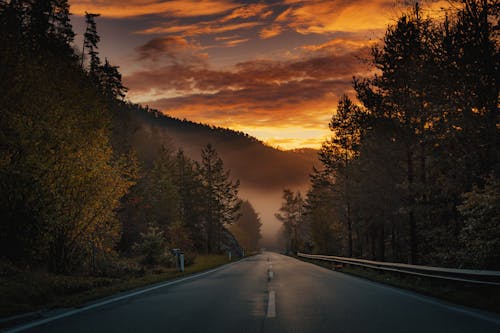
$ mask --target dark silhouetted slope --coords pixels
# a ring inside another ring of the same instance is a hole
[[[178,119],[167,116],[157,111],[134,105],[127,105],[126,110],[134,127],[132,138],[132,144],[142,160],[147,162],[152,161],[162,145],[175,149],[180,148],[193,159],[198,160],[202,147],[209,143],[214,146],[223,160],[226,167],[231,170],[231,175],[241,181],[243,187],[261,189],[281,189],[287,187],[295,188],[302,187],[308,183],[313,164],[317,161],[317,151],[313,149],[303,149],[284,151],[268,146],[257,139],[244,133],[231,130]]]

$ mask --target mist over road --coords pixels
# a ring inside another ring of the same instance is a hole
[[[473,310],[458,307],[424,296],[360,279],[336,272],[275,253],[264,252],[205,275],[176,283],[133,297],[80,313],[23,331],[28,332],[121,332],[316,332],[500,332],[500,317]]]

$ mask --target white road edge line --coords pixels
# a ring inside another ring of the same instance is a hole
[[[275,295],[275,291],[271,290],[269,292],[268,299],[267,318],[272,318],[276,317],[276,308]]]
[[[140,290],[124,295],[109,299],[80,308],[65,312],[55,316],[39,320],[1,332],[4,333],[15,333],[24,331],[31,328],[35,327],[57,320],[93,309],[112,303],[129,298],[149,292],[161,288],[197,278],[223,269],[246,260],[248,259],[245,258],[238,261],[226,264],[210,270],[175,280],[166,282],[152,287]]]
[[[327,268],[310,263],[309,263],[319,269],[327,271],[338,275],[345,279],[355,279],[367,284],[384,289],[428,303],[442,307],[455,312],[461,313],[490,322],[500,325],[500,316],[494,313],[483,310],[456,304],[430,296],[428,296],[409,290],[390,285],[386,285],[380,282],[373,281],[357,276],[344,273],[340,271],[333,271]],[[302,262],[308,263],[304,261]]]

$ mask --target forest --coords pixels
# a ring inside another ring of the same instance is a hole
[[[157,142],[147,142],[148,152],[136,150],[133,141],[139,126],[135,114],[148,114],[158,118],[158,111],[125,101],[127,88],[123,86],[119,69],[99,54],[98,14],[87,13],[83,45],[75,45],[68,0],[35,1],[0,1],[0,260],[3,268],[12,266],[61,274],[106,275],[120,273],[120,258],[139,258],[141,266],[173,265],[170,249],[179,248],[186,254],[186,264],[192,263],[199,253],[217,254],[232,251],[236,255],[255,250],[260,236],[260,218],[249,202],[243,202],[238,198],[239,181],[232,177],[213,145],[207,143],[196,161],[170,145]],[[228,229],[230,225],[237,239]]]
[[[337,109],[330,122],[331,137],[323,143],[319,155],[322,165],[312,171],[310,189],[305,197],[288,189],[283,192],[283,203],[277,217],[282,223],[289,250],[389,261],[463,268],[500,269],[500,192],[499,125],[498,98],[500,78],[499,27],[499,2],[490,0],[453,0],[449,9],[427,14],[416,4],[412,10],[400,16],[386,31],[382,41],[372,49],[369,62],[375,72],[372,77],[354,77],[352,95],[349,91],[339,99]]]

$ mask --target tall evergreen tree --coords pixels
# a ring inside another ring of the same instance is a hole
[[[284,189],[282,199],[282,205],[280,208],[279,213],[275,214],[276,218],[283,223],[284,232],[287,243],[287,250],[291,251],[295,253],[302,248],[304,240],[302,231],[304,222],[304,208],[305,202],[300,192],[293,193],[290,189]]]
[[[101,75],[99,84],[100,84],[102,91],[106,98],[113,100],[119,99],[123,99],[128,89],[122,85],[122,77],[118,69],[120,67],[111,65],[106,57],[104,65],[102,65],[100,69]]]
[[[97,29],[95,19],[101,15],[99,14],[85,12],[86,29],[84,35],[82,54],[81,63],[82,68],[84,63],[85,50],[87,50],[89,57],[90,55],[89,66],[89,73],[93,76],[97,76],[98,71],[101,63],[98,54],[98,44],[100,41],[100,37],[97,32]]]
[[[351,192],[353,187],[351,162],[357,155],[361,129],[360,128],[361,111],[345,94],[339,101],[336,112],[332,118],[329,127],[332,132],[332,137],[323,144],[320,153],[320,159],[326,169],[334,175],[335,186],[332,187],[340,196],[343,203],[344,219],[348,232],[348,256],[351,257],[353,252],[353,228],[352,209],[353,201]]]
[[[220,250],[221,245],[223,228],[236,220],[241,202],[237,196],[239,185],[239,179],[234,182],[230,179],[230,172],[224,169],[223,162],[211,144],[208,144],[202,151],[201,156],[202,160],[200,169],[203,187],[203,200],[205,212],[205,221],[204,226],[206,234],[206,248],[209,253]]]
[[[240,208],[240,216],[236,222],[232,224],[230,230],[235,236],[241,246],[248,252],[256,251],[258,248],[258,242],[261,237],[260,229],[262,225],[261,220],[258,214],[253,207],[249,201],[243,201]]]

